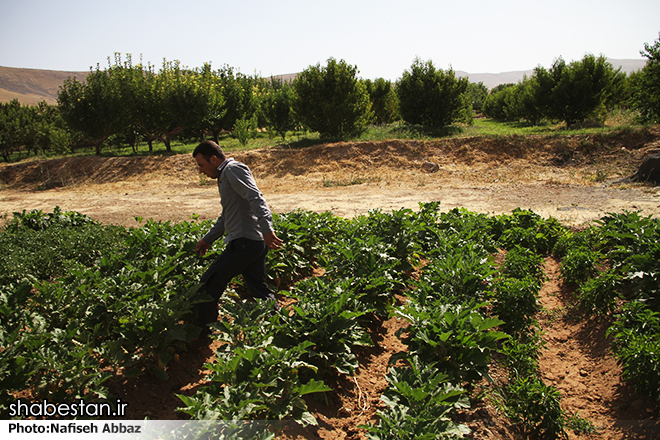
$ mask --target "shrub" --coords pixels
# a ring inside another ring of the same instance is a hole
[[[578,285],[583,283],[598,273],[596,263],[601,260],[600,254],[586,247],[579,247],[571,250],[562,260],[560,267],[560,273],[565,283]]]
[[[437,70],[431,61],[424,62],[418,58],[413,63],[410,70],[406,70],[397,84],[396,90],[399,101],[401,116],[404,121],[410,124],[432,127],[445,127],[464,116],[465,105],[470,105],[464,95],[469,83],[467,78],[457,78],[452,70],[444,71],[440,69]]]
[[[561,394],[554,387],[544,384],[542,380],[535,376],[519,377],[506,386],[507,400],[507,416],[515,423],[520,423],[526,432],[531,438],[552,439],[567,438],[564,430],[566,422],[564,413],[560,405]]]
[[[530,327],[534,322],[534,316],[540,309],[538,301],[538,294],[540,287],[538,280],[531,276],[520,279],[510,278],[500,278],[494,284],[493,314],[499,317],[504,323],[501,327],[510,334],[523,335],[527,335],[531,331]]]
[[[660,313],[650,310],[641,301],[633,301],[625,306],[617,320],[607,332],[608,336],[613,335],[615,352],[618,362],[623,368],[622,378],[633,382],[638,392],[655,400],[660,400]]]
[[[600,315],[605,315],[614,311],[616,304],[616,300],[621,297],[620,290],[623,284],[623,277],[611,271],[607,271],[594,278],[589,279],[580,287],[576,293],[579,306],[583,308],[590,313],[594,313]]]
[[[424,307],[410,300],[407,305],[396,310],[397,315],[409,321],[411,326],[396,333],[408,347],[408,353],[412,356],[418,356],[420,360],[426,363],[435,363],[440,371],[449,374],[451,380],[457,383],[464,381],[472,382],[488,376],[491,352],[497,349],[496,342],[508,336],[493,329],[503,323],[499,319],[484,317],[479,310],[479,306],[445,304],[437,302]],[[405,332],[407,336],[401,337]]]
[[[433,366],[425,364],[415,357],[411,357],[408,362],[410,367],[393,367],[387,375],[389,385],[380,398],[387,408],[378,411],[379,421],[377,425],[361,426],[367,429],[368,438],[373,440],[403,438],[428,439],[441,438],[445,439],[462,438],[470,432],[467,426],[454,423],[451,417],[452,410],[469,407],[469,401],[463,394],[464,390],[448,382],[448,376]]]
[[[324,68],[319,64],[307,68],[296,77],[293,84],[294,93],[293,104],[296,119],[311,130],[319,132],[322,137],[331,138],[341,138],[356,134],[363,130],[373,118],[369,96],[365,86],[357,77],[357,67],[348,65],[344,60],[338,62],[331,57]]]

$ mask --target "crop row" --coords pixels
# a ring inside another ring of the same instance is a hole
[[[297,211],[275,216],[275,225],[286,246],[269,254],[268,271],[272,282],[292,303],[275,315],[264,304],[241,300],[231,289],[222,299],[213,337],[222,342],[209,369],[208,383],[191,396],[181,396],[183,413],[198,419],[241,420],[293,420],[304,425],[317,423],[307,407],[307,395],[331,392],[327,378],[353,374],[360,368],[356,347],[375,345],[368,328],[393,315],[404,319],[408,326],[398,335],[408,350],[392,358],[377,424],[363,427],[371,439],[397,438],[403,432],[414,432],[419,438],[462,437],[468,428],[456,422],[456,413],[469,405],[477,384],[488,378],[495,353],[509,373],[507,382],[497,393],[507,416],[525,432],[558,439],[576,422],[561,411],[559,392],[544,384],[537,369],[541,345],[534,316],[539,312],[538,293],[545,279],[542,257],[552,253],[561,260],[563,282],[575,284],[576,305],[589,313],[618,314],[610,331],[625,377],[635,382],[640,390],[656,400],[660,394],[659,354],[660,322],[655,295],[659,286],[660,228],[657,220],[627,212],[609,215],[584,231],[572,232],[553,219],[544,219],[533,212],[517,209],[508,215],[489,216],[456,209],[440,214],[438,202],[422,204],[417,212],[406,209],[386,213],[376,210],[349,220],[327,214]],[[194,304],[207,300],[198,290],[198,278],[220,248],[203,258],[194,256],[194,244],[209,224],[195,220],[179,223],[147,221],[136,229],[102,225],[78,213],[56,210],[52,213],[34,212],[15,213],[0,235],[6,258],[0,262],[0,375],[2,411],[20,391],[29,390],[35,399],[108,399],[107,384],[121,376],[147,374],[167,378],[167,364],[199,335],[200,329],[189,322]],[[500,249],[507,252],[503,263],[497,267],[494,256]],[[253,425],[237,425],[235,435],[243,435]],[[272,438],[269,430],[250,436]]]

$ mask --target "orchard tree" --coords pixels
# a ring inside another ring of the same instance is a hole
[[[36,155],[40,151],[44,153],[50,151],[61,152],[67,152],[70,147],[71,136],[66,129],[66,125],[62,119],[59,111],[56,106],[48,105],[45,101],[41,101],[35,106],[25,106],[23,109],[25,116],[26,125],[22,128],[25,134],[25,146],[28,151],[33,151]]]
[[[171,141],[188,127],[200,126],[205,117],[208,104],[208,97],[195,72],[183,69],[178,61],[170,62],[165,61],[162,68],[156,76],[151,78],[147,96],[149,100],[146,105],[150,112],[143,115],[144,121],[141,125],[146,134],[164,143],[167,151],[171,152]]]
[[[372,106],[375,117],[376,124],[385,124],[393,122],[397,119],[398,111],[398,106],[397,97],[391,82],[382,78],[378,78],[374,81],[368,80],[364,81]]]
[[[342,138],[359,133],[373,120],[373,114],[366,86],[357,77],[357,67],[349,65],[343,59],[338,62],[333,58],[327,60],[327,66],[323,67],[319,64],[309,67],[299,74],[294,81],[293,86],[294,91],[293,108],[296,119],[309,129],[320,133],[321,137],[328,138]]]
[[[262,111],[266,120],[267,126],[269,131],[277,134],[284,140],[287,132],[291,130],[295,129],[296,124],[291,107],[293,102],[293,90],[290,83],[283,81],[279,78],[272,77],[267,87],[267,92],[262,101]]]
[[[112,86],[116,89],[122,100],[122,111],[118,114],[116,124],[117,130],[117,136],[128,144],[136,151],[136,147],[139,136],[143,131],[140,123],[146,119],[145,115],[149,112],[150,100],[150,80],[154,75],[152,66],[145,67],[141,62],[136,65],[132,64],[132,56],[128,53],[126,61],[122,62],[120,54],[116,53],[114,65],[110,65],[107,70],[112,82]]]
[[[58,93],[58,104],[63,118],[68,126],[82,133],[84,139],[94,145],[97,155],[100,155],[105,139],[118,132],[121,114],[124,110],[122,96],[114,87],[108,71],[102,70],[97,66],[97,70],[88,73],[85,83],[78,81],[76,77],[71,77],[65,80]]]
[[[518,84],[507,84],[496,86],[486,99],[483,108],[483,114],[498,121],[517,122],[524,120],[533,125],[538,125],[543,117],[543,115],[537,103],[535,93],[535,78],[524,77]]]
[[[482,112],[482,108],[485,101],[488,95],[488,89],[482,82],[476,83],[472,83],[470,82],[467,87],[466,94],[473,110],[476,112]]]
[[[504,89],[515,86],[517,84],[513,83],[503,83],[505,84],[500,84],[496,86],[492,89],[490,90],[489,94],[494,94]]]
[[[181,132],[192,127],[201,127],[208,113],[210,100],[213,95],[206,86],[199,73],[182,68],[178,61],[170,62],[164,61],[162,69],[156,74],[151,66],[133,65],[130,54],[126,62],[122,62],[118,54],[115,54],[115,63],[103,71],[98,68],[87,76],[86,84],[74,78],[68,79],[60,89],[58,100],[63,117],[69,126],[83,133],[85,139],[95,145],[97,154],[100,154],[103,142],[114,134],[134,141],[138,131],[143,132],[150,144],[154,139],[164,142],[167,151],[171,151],[171,141]]]
[[[40,151],[44,153],[50,151],[65,152],[69,149],[71,137],[57,107],[49,105],[43,100],[34,106],[21,104],[15,99],[7,103],[0,103],[0,153],[5,161],[9,161],[12,154],[24,151],[29,155],[32,151],[36,155]]]
[[[161,141],[165,145],[167,152],[171,151],[171,142],[179,134],[190,127],[201,127],[208,111],[209,95],[205,89],[198,73],[181,67],[178,61],[170,62],[164,61],[161,69],[157,74],[151,66],[144,67],[140,64],[133,66],[130,61],[122,65],[118,63],[108,69],[109,75],[112,79],[112,85],[123,101],[123,112],[117,112],[115,124],[121,133],[135,134],[138,129],[145,135],[150,145],[153,140]]]
[[[211,129],[215,133],[219,133],[222,131],[233,131],[238,120],[251,120],[257,111],[259,106],[259,101],[255,95],[254,91],[257,86],[257,79],[234,71],[233,67],[225,66],[216,73],[218,79],[215,84],[223,100]]]
[[[637,107],[640,111],[643,120],[649,122],[660,122],[660,37],[652,46],[646,42],[644,46],[645,50],[641,52],[642,56],[646,57],[648,61],[645,66],[635,78],[634,85],[634,99]]]
[[[200,85],[202,92],[206,94],[208,100],[206,108],[206,112],[201,122],[201,126],[196,129],[203,138],[204,132],[209,131],[216,143],[218,143],[220,134],[223,129],[224,119],[228,111],[225,104],[225,99],[223,95],[220,75],[212,70],[210,64],[206,62],[199,73],[200,77]]]
[[[486,98],[482,107],[483,114],[488,117],[498,121],[507,122],[518,121],[520,112],[519,103],[517,99],[517,84],[507,84],[499,86],[492,91]]]
[[[418,58],[413,63],[410,70],[406,70],[398,81],[396,90],[399,102],[401,117],[407,123],[432,127],[441,127],[450,125],[454,121],[460,120],[465,117],[466,98],[464,96],[468,86],[468,78],[457,78],[451,68],[446,72],[441,69],[436,69],[431,61],[424,62]]]
[[[537,80],[534,76],[530,77],[525,76],[516,86],[516,98],[518,105],[518,115],[520,119],[526,120],[529,124],[536,125],[540,124],[544,117],[543,109],[536,98]]]
[[[9,163],[11,155],[17,151],[25,142],[24,129],[25,122],[24,110],[17,99],[14,99],[7,103],[0,103],[0,153],[5,161]]]
[[[556,60],[549,71],[540,66],[535,69],[535,93],[536,101],[546,116],[552,119],[564,121],[569,127],[582,122],[591,117],[602,119],[613,96],[616,85],[623,77],[620,70],[614,70],[613,66],[602,55],[598,57],[588,54],[580,61],[573,62],[567,65],[561,57]]]

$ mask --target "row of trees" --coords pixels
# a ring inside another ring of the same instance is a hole
[[[506,84],[494,88],[485,100],[482,110],[485,116],[502,121],[526,121],[532,124],[538,124],[542,119],[564,121],[569,127],[590,119],[601,123],[608,111],[615,107],[636,108],[640,113],[641,119],[645,122],[660,122],[660,39],[652,46],[645,43],[645,49],[642,53],[648,60],[644,68],[628,76],[613,67],[603,56],[596,57],[590,54],[586,55],[582,60],[567,64],[560,56],[548,70],[541,66],[535,69],[533,75],[525,78],[517,84]]]
[[[88,75],[85,82],[70,77],[61,87],[58,97],[58,105],[63,118],[71,128],[83,134],[84,138],[95,146],[98,154],[107,139],[113,136],[120,137],[124,143],[134,146],[142,138],[148,140],[151,149],[153,141],[161,141],[170,152],[173,138],[185,133],[189,137],[196,133],[201,138],[206,132],[217,138],[221,130],[232,130],[238,117],[254,114],[256,106],[256,96],[253,89],[257,79],[236,73],[229,67],[214,72],[208,64],[197,70],[183,69],[178,62],[165,62],[158,73],[152,66],[133,65],[130,57],[123,63],[117,54],[114,63],[104,70],[98,68]]]
[[[526,77],[517,84],[505,84],[493,90],[484,103],[483,110],[484,115],[500,121],[519,121],[524,120],[532,124],[537,124],[543,119],[563,121],[569,126],[582,122],[589,118],[602,119],[610,108],[629,104],[630,98],[627,88],[628,83],[626,75],[617,70],[601,56],[597,58],[592,55],[586,55],[582,60],[568,64],[561,58],[557,59],[549,70],[538,66],[531,77]]]
[[[29,154],[50,151],[65,152],[70,150],[70,145],[75,141],[71,132],[62,118],[57,106],[48,106],[44,101],[35,106],[23,106],[15,99],[7,103],[0,103],[0,153],[5,161],[10,161],[11,154],[20,148],[24,150]]]
[[[436,70],[430,62],[415,61],[411,70],[396,84],[381,78],[372,81],[358,78],[357,67],[331,58],[325,66],[311,66],[298,75],[292,83],[275,78],[266,79],[242,74],[227,66],[213,71],[208,63],[199,69],[185,69],[177,62],[164,62],[158,73],[151,65],[133,64],[130,54],[125,61],[116,53],[114,61],[105,69],[96,68],[82,81],[70,77],[60,88],[57,108],[40,103],[39,112],[48,109],[50,126],[70,132],[68,137],[59,136],[59,145],[67,141],[74,143],[84,142],[94,146],[97,154],[110,142],[135,148],[138,142],[146,140],[151,151],[153,141],[161,141],[169,152],[174,137],[194,140],[212,137],[217,141],[222,133],[230,132],[245,144],[257,127],[266,127],[270,133],[284,138],[288,132],[298,128],[320,133],[321,137],[339,139],[359,133],[370,124],[386,124],[401,118],[408,123],[435,126],[449,125],[456,120],[470,120],[471,114],[465,92],[469,84],[467,80],[457,78],[452,71]],[[1,107],[7,119],[14,120],[12,134],[0,134],[0,143],[5,159],[20,146],[29,151],[47,150],[49,146],[42,142],[41,148],[31,148],[33,142],[18,133],[28,133],[37,122],[34,111],[14,101]]]
[[[0,148],[5,161],[19,148],[29,151],[67,150],[73,145],[94,145],[97,155],[110,143],[136,148],[137,143],[146,141],[152,151],[154,141],[162,142],[170,152],[172,139],[196,140],[211,137],[217,141],[222,133],[230,132],[243,143],[247,143],[258,127],[266,127],[271,134],[285,138],[288,132],[300,128],[319,133],[324,138],[341,139],[358,133],[370,124],[384,124],[399,120],[414,125],[441,127],[457,122],[471,123],[474,111],[482,111],[486,116],[503,121],[527,121],[536,125],[544,119],[565,121],[569,126],[591,118],[599,118],[614,106],[636,107],[647,121],[660,121],[660,40],[653,45],[645,44],[646,68],[628,77],[616,69],[603,57],[585,56],[583,60],[568,64],[560,57],[549,70],[538,66],[533,75],[516,84],[499,86],[489,92],[482,83],[474,84],[463,78],[457,78],[452,70],[436,69],[432,62],[417,59],[396,83],[380,78],[373,81],[359,79],[357,67],[330,58],[325,66],[318,65],[308,67],[291,82],[245,75],[227,66],[214,71],[208,63],[197,69],[185,69],[177,62],[164,62],[158,72],[152,65],[133,64],[130,54],[124,61],[118,53],[107,68],[90,72],[84,82],[71,77],[60,87],[57,106],[23,107],[16,101],[0,105]]]

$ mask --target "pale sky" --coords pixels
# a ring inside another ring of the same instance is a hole
[[[132,55],[134,63],[140,60],[160,68],[164,58],[194,69],[209,61],[216,70],[227,64],[242,73],[266,76],[300,72],[311,65],[325,65],[331,57],[357,67],[361,78],[370,79],[381,77],[394,81],[410,68],[415,58],[432,61],[437,68],[477,73],[495,73],[532,69],[539,65],[549,68],[560,55],[568,62],[581,59],[588,53],[615,59],[645,59],[639,54],[645,43],[653,44],[660,36],[660,0],[555,0],[551,1],[519,0],[466,1],[394,0],[230,0],[0,0],[0,66],[71,71],[87,71],[98,64],[103,70],[116,52]]]

